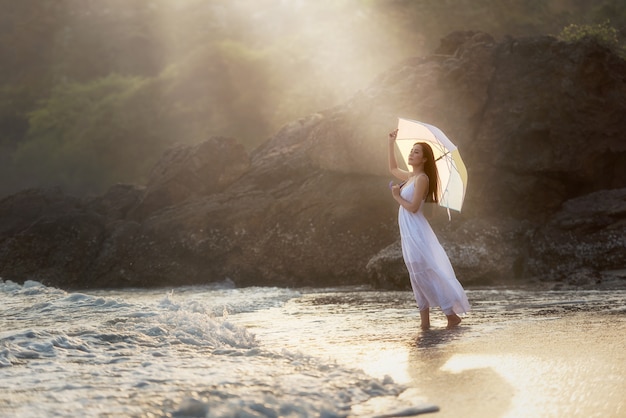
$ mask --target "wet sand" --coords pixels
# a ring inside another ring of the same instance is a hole
[[[414,346],[409,352],[406,366],[410,377],[410,389],[403,396],[410,397],[413,390],[416,397],[423,397],[440,408],[436,417],[626,417],[626,319],[621,315],[580,313],[565,317],[545,318],[492,330],[476,338],[462,339],[463,334],[471,331],[471,325],[464,325],[455,330],[437,329],[418,333]]]
[[[265,346],[301,352],[361,370],[381,380],[389,377],[407,389],[397,398],[375,398],[352,407],[352,417],[391,416],[410,416],[409,411],[434,405],[439,411],[425,416],[459,418],[526,417],[581,417],[626,418],[626,291],[538,291],[491,289],[469,291],[473,309],[458,328],[447,331],[445,316],[435,308],[431,313],[432,330],[419,331],[419,314],[409,292],[361,292],[349,289],[326,293],[311,293],[269,312],[238,315],[239,321],[250,329]]]

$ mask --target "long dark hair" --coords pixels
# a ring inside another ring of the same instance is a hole
[[[432,202],[436,203],[439,201],[438,190],[438,173],[434,156],[432,149],[428,143],[422,142],[418,142],[414,145],[420,145],[422,149],[426,161],[424,165],[424,170],[429,179],[429,189],[426,198],[426,202]]]

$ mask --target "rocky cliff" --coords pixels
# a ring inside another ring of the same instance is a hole
[[[22,281],[30,278],[65,288],[145,286],[164,286],[232,280],[238,285],[314,286],[365,283],[388,288],[404,288],[409,284],[399,249],[395,202],[390,197],[386,164],[386,134],[396,125],[398,116],[420,120],[439,126],[458,146],[468,168],[469,184],[463,214],[453,212],[451,221],[439,210],[432,214],[432,223],[464,285],[554,282],[585,287],[622,286],[626,281],[626,62],[595,42],[564,43],[550,37],[495,40],[485,33],[451,33],[433,54],[400,62],[346,103],[290,123],[249,156],[233,138],[213,138],[197,146],[178,147],[163,155],[146,186],[117,185],[101,196],[77,199],[55,190],[27,190],[0,200],[0,278]]]

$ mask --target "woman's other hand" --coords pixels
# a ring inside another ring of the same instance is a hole
[[[391,186],[391,191],[394,198],[400,196],[400,189],[401,189],[400,185],[396,184],[395,184]]]

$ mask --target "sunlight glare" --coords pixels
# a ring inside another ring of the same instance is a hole
[[[501,376],[513,389],[513,397],[506,417],[537,416],[557,416],[559,411],[563,412],[563,403],[567,403],[572,413],[576,413],[577,407],[582,401],[586,404],[597,402],[598,397],[593,395],[593,391],[598,382],[580,379],[580,375],[587,375],[591,369],[599,372],[604,367],[591,359],[583,364],[574,365],[565,359],[550,361],[534,356],[509,354],[505,355],[454,354],[440,369],[460,376],[464,372],[474,370],[489,369]],[[558,382],[550,377],[559,376]],[[600,410],[603,405],[597,405]]]
[[[394,382],[401,384],[405,384],[411,381],[411,377],[408,372],[409,352],[403,347],[396,347],[383,344],[371,349],[368,361],[363,364],[356,364],[353,366],[361,368],[369,375],[382,379],[388,376],[392,378]]]

